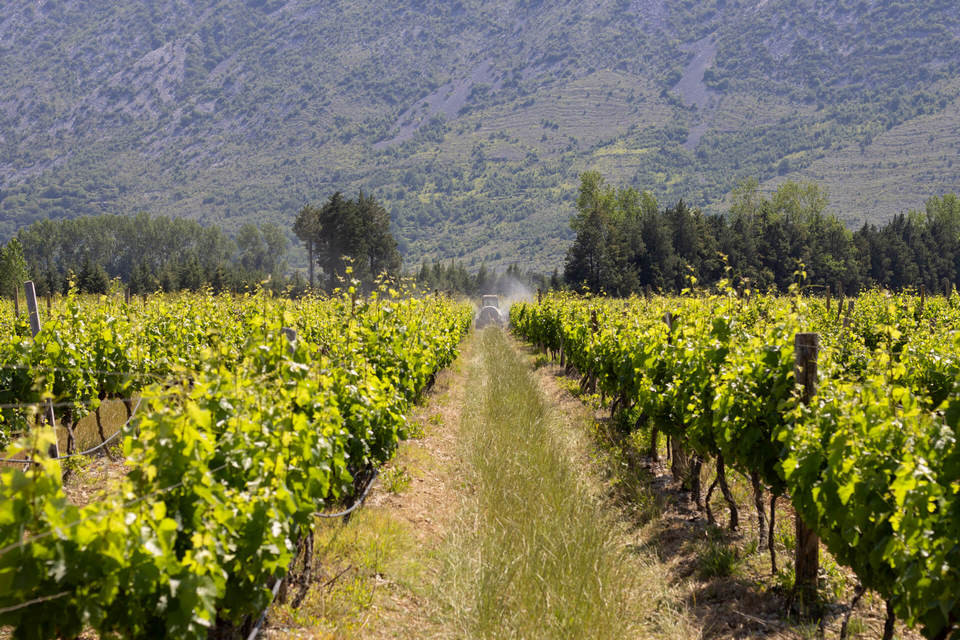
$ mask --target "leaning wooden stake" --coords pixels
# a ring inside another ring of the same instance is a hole
[[[19,319],[21,314],[20,308],[19,295],[19,284],[15,282],[14,287],[13,294],[14,310],[15,318]]]
[[[754,470],[750,475],[751,485],[754,496],[754,504],[758,517],[757,528],[757,545],[758,549],[764,549],[767,542],[768,535],[765,514],[765,505],[763,500],[764,488],[759,473]]]
[[[890,600],[886,600],[886,616],[883,631],[882,640],[892,640],[894,634],[896,618],[892,602]]]
[[[768,544],[771,566],[771,576],[777,576],[777,566],[775,540],[776,509],[778,497],[776,494],[772,494],[770,500],[770,515],[768,535]]]
[[[713,481],[708,488],[705,500],[705,509],[709,525],[716,525],[716,520],[713,514],[711,506],[711,498],[719,480],[719,474],[716,474]]]
[[[722,455],[718,455],[716,460],[717,476],[722,494],[728,506],[730,517],[728,526],[731,531],[737,531],[739,524],[739,516],[737,504],[727,482],[724,459]]]
[[[688,461],[688,482],[692,500],[699,510],[703,510],[702,489],[702,481],[701,479],[703,460],[699,455],[693,454]]]
[[[849,621],[856,606],[866,591],[865,587],[859,583],[855,586],[854,596],[845,614],[844,615],[839,636],[839,640],[846,640]]]
[[[819,566],[819,539],[815,532],[805,524],[798,513],[796,519],[795,578],[795,594],[799,600],[801,611],[806,610],[816,601]],[[795,357],[796,367],[795,371],[797,383],[802,386],[802,403],[810,403],[817,391],[817,361],[819,346],[819,335],[814,333],[800,333],[795,336]]]
[[[24,289],[27,305],[31,330],[34,337],[39,333],[41,327],[35,287],[33,281],[28,281],[24,283]],[[52,401],[48,400],[47,405],[46,418],[49,425],[55,429],[56,426],[55,417]],[[59,451],[56,439],[49,449],[49,455],[54,458],[59,457]]]

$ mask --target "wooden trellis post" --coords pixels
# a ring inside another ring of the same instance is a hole
[[[34,337],[39,333],[41,327],[35,287],[33,281],[28,281],[24,283],[24,289],[27,305],[31,330]],[[46,418],[51,427],[55,429],[56,424],[54,410],[52,402],[48,400],[47,405]],[[59,456],[59,451],[56,439],[51,446],[49,452],[50,456],[55,458]]]
[[[843,323],[843,328],[848,328],[851,323],[852,317],[855,307],[855,301],[852,299],[848,300],[847,309],[846,315],[844,316]]]
[[[798,513],[795,520],[796,545],[795,550],[795,594],[799,597],[801,608],[806,608],[816,600],[819,566],[819,536],[805,524]],[[801,401],[805,404],[811,402],[817,391],[817,360],[819,348],[819,335],[814,333],[800,333],[795,336],[795,371],[797,383],[802,386]]]

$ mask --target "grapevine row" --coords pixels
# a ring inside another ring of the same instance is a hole
[[[405,430],[405,411],[436,371],[449,364],[470,325],[471,309],[440,299],[339,298],[291,303],[260,295],[239,299],[192,296],[162,298],[139,310],[69,300],[36,338],[14,340],[18,361],[6,348],[0,371],[10,380],[26,369],[35,377],[22,393],[66,397],[101,396],[111,379],[79,372],[128,372],[123,384],[136,385],[144,404],[123,443],[129,469],[118,490],[82,508],[70,503],[63,492],[59,464],[44,455],[55,434],[48,428],[31,428],[6,449],[7,456],[35,458],[35,465],[0,467],[0,625],[12,625],[18,638],[73,637],[86,628],[127,637],[206,637],[213,625],[240,625],[270,603],[269,583],[283,577],[317,511],[341,501],[352,491],[355,473],[387,460]],[[282,329],[295,326],[297,338],[291,342]],[[66,375],[72,361],[78,375]]]
[[[538,304],[516,304],[511,311],[511,324],[519,335],[557,353],[629,418],[623,424],[664,433],[693,454],[695,470],[702,459],[717,458],[719,470],[729,465],[753,479],[762,529],[763,507],[759,497],[764,486],[775,496],[787,494],[804,523],[815,531],[838,560],[852,568],[864,586],[876,590],[892,604],[898,617],[921,628],[928,638],[945,638],[960,620],[960,448],[956,445],[960,417],[960,298],[925,299],[871,292],[857,299],[853,312],[830,310],[821,298],[755,296],[746,300],[725,289],[713,296],[615,300],[549,295]],[[820,390],[808,405],[801,402],[795,379],[794,337],[803,331],[820,333]]]

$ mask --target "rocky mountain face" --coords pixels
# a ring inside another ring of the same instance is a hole
[[[335,190],[371,192],[389,208],[408,266],[426,257],[550,269],[562,262],[578,173],[595,168],[614,181],[650,190],[663,204],[679,198],[709,210],[723,210],[725,196],[738,179],[754,175],[768,188],[785,179],[817,179],[830,191],[833,208],[851,224],[880,220],[941,193],[960,189],[960,141],[953,133],[960,124],[960,15],[952,2],[733,0],[580,0],[408,0],[386,3],[369,0],[138,0],[8,0],[0,17],[0,240],[39,218],[142,211],[193,218],[235,229],[245,221],[270,220],[288,228],[301,205],[322,200]]]

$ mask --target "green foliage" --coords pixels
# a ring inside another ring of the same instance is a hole
[[[118,278],[129,285],[133,293],[152,293],[161,288],[166,291],[200,290],[209,285],[217,291],[254,289],[265,279],[276,292],[284,289],[288,240],[275,225],[266,222],[259,227],[249,224],[242,226],[235,242],[218,226],[204,226],[194,221],[139,214],[132,217],[105,215],[42,221],[20,230],[17,236],[40,294],[68,290],[70,274],[75,274],[75,283],[82,292],[107,293],[110,278]]]
[[[925,210],[901,214],[880,228],[868,224],[851,234],[837,217],[826,212],[828,196],[816,183],[784,181],[769,198],[761,195],[757,179],[742,181],[733,192],[729,215],[705,215],[682,202],[660,211],[648,191],[640,195],[633,189],[616,189],[606,185],[598,173],[590,172],[583,174],[577,213],[570,224],[578,234],[567,251],[564,277],[570,287],[623,295],[649,290],[680,292],[692,282],[713,283],[732,275],[740,284],[760,290],[775,289],[785,293],[794,285],[798,268],[804,272],[804,286],[818,288],[831,287],[834,293],[852,292],[878,285],[899,289],[924,286],[931,291],[944,291],[960,280],[960,202],[955,194],[928,200]]]
[[[198,295],[153,298],[143,307],[68,298],[33,340],[19,336],[0,344],[0,398],[5,404],[34,402],[41,397],[55,398],[58,411],[81,411],[103,397],[142,395],[144,406],[125,432],[124,449],[130,469],[119,490],[78,509],[63,494],[59,464],[45,457],[53,430],[30,427],[30,407],[0,412],[0,427],[18,427],[22,434],[4,455],[35,458],[35,466],[0,468],[0,580],[0,624],[13,626],[15,638],[71,637],[90,627],[103,636],[207,638],[213,625],[238,625],[270,603],[269,581],[283,577],[317,509],[340,503],[353,490],[353,475],[390,457],[403,428],[405,411],[436,370],[449,364],[470,324],[471,309],[440,298],[393,300],[380,290],[370,298],[306,299],[296,305],[261,294],[241,297]],[[291,343],[281,329],[295,326],[298,337]]]
[[[6,245],[0,248],[0,297],[13,296],[18,287],[22,287],[23,283],[29,280],[29,273],[27,264],[24,256],[23,247],[19,240],[13,238]]]
[[[326,287],[331,290],[339,286],[349,276],[357,280],[368,289],[379,276],[398,276],[402,260],[390,230],[389,214],[374,198],[367,196],[361,190],[356,201],[343,198],[340,192],[335,192],[321,208],[309,207],[302,208],[294,225],[294,231],[309,247],[309,253],[314,256],[324,275]]]
[[[109,277],[101,264],[92,262],[89,257],[85,257],[79,273],[77,276],[77,285],[80,291],[97,294],[106,294],[110,285]]]
[[[392,493],[398,494],[405,490],[411,484],[411,478],[407,470],[401,466],[392,466],[381,475],[381,481],[386,490]]]
[[[698,559],[700,578],[707,579],[718,577],[726,577],[733,574],[740,559],[737,549],[722,540],[710,539],[701,548]]]
[[[774,495],[788,494],[798,514],[819,536],[838,562],[851,568],[862,583],[893,603],[897,616],[932,638],[944,637],[960,620],[960,592],[956,581],[960,452],[956,437],[960,406],[960,342],[960,296],[930,297],[870,291],[857,298],[855,310],[842,320],[821,298],[781,297],[754,294],[739,299],[724,281],[715,292],[697,296],[619,300],[551,294],[539,304],[515,304],[510,313],[514,330],[530,341],[562,352],[580,373],[596,377],[598,390],[621,402],[629,424],[645,430],[655,426],[704,458],[722,455],[726,464],[747,475],[756,474]],[[811,330],[820,335],[819,391],[809,404],[803,404],[794,377],[794,335]],[[733,558],[715,549],[704,557],[710,571],[728,568]],[[792,572],[780,574],[792,586]],[[662,320],[671,313],[671,326]]]
[[[255,274],[263,274],[277,281],[282,281],[286,270],[286,264],[284,257],[287,251],[288,241],[277,226],[271,223],[266,223],[258,227],[252,224],[246,223],[239,229],[236,240],[238,251],[238,260],[240,265],[246,273]]]

